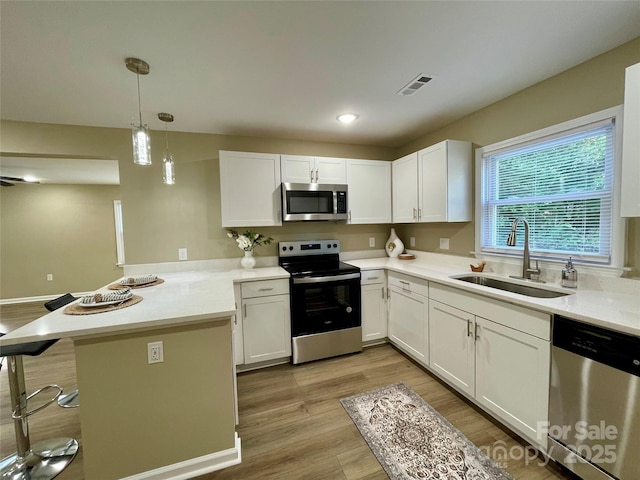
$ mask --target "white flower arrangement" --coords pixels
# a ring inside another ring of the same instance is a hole
[[[241,234],[234,230],[228,230],[227,236],[236,240],[239,248],[245,251],[252,251],[256,246],[263,245],[268,245],[273,242],[273,238],[262,235],[258,233],[253,232],[252,230],[248,230]]]

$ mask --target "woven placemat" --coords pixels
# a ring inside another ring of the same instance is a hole
[[[84,307],[77,303],[72,304],[66,307],[63,311],[63,313],[71,315],[87,315],[107,312],[124,308],[134,305],[143,300],[142,296],[133,295],[131,298],[119,304],[106,305],[102,307]]]
[[[153,282],[145,284],[139,285],[128,285],[117,283],[112,284],[107,287],[108,289],[113,290],[117,290],[121,289],[125,287],[129,287],[132,289],[136,289],[149,287],[157,285],[164,283],[164,279],[159,278]]]

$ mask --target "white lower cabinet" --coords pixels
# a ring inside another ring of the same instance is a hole
[[[445,286],[432,283],[429,288],[430,316],[430,368],[453,386],[473,399],[486,410],[535,445],[547,449],[547,439],[544,428],[548,418],[548,408],[550,356],[550,315]]]
[[[288,279],[248,282],[241,284],[241,314],[243,341],[244,364],[249,364],[288,357],[291,353],[290,300]]]
[[[383,339],[387,337],[387,317],[386,284],[384,270],[370,270],[361,272],[361,307],[362,329],[362,341],[366,342]]]
[[[475,390],[475,316],[469,313],[431,299],[429,305],[430,367],[442,377],[461,391],[473,397]]]
[[[388,279],[389,289],[389,314],[388,337],[392,343],[424,365],[429,365],[428,338],[428,285],[427,281],[390,271]]]
[[[542,431],[540,422],[548,421],[548,403],[549,381],[550,342],[477,316],[478,334],[476,341],[476,400],[489,411],[520,432],[535,445],[539,445],[546,449],[547,445],[546,433]]]

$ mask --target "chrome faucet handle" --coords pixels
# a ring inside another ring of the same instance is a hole
[[[539,267],[539,262],[540,261],[536,260],[536,267],[535,269],[531,268],[528,268],[527,271],[529,278],[533,281],[539,282],[542,283],[546,283],[543,281],[539,280],[539,277],[541,273],[541,271]],[[531,277],[535,275],[538,278],[533,278]]]

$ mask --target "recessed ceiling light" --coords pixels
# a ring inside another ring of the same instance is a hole
[[[337,116],[337,120],[345,124],[349,124],[356,120],[359,116],[357,114],[349,113],[345,113]]]
[[[25,175],[23,178],[23,179],[25,182],[29,182],[33,183],[34,182],[38,182],[38,179],[32,175]]]

